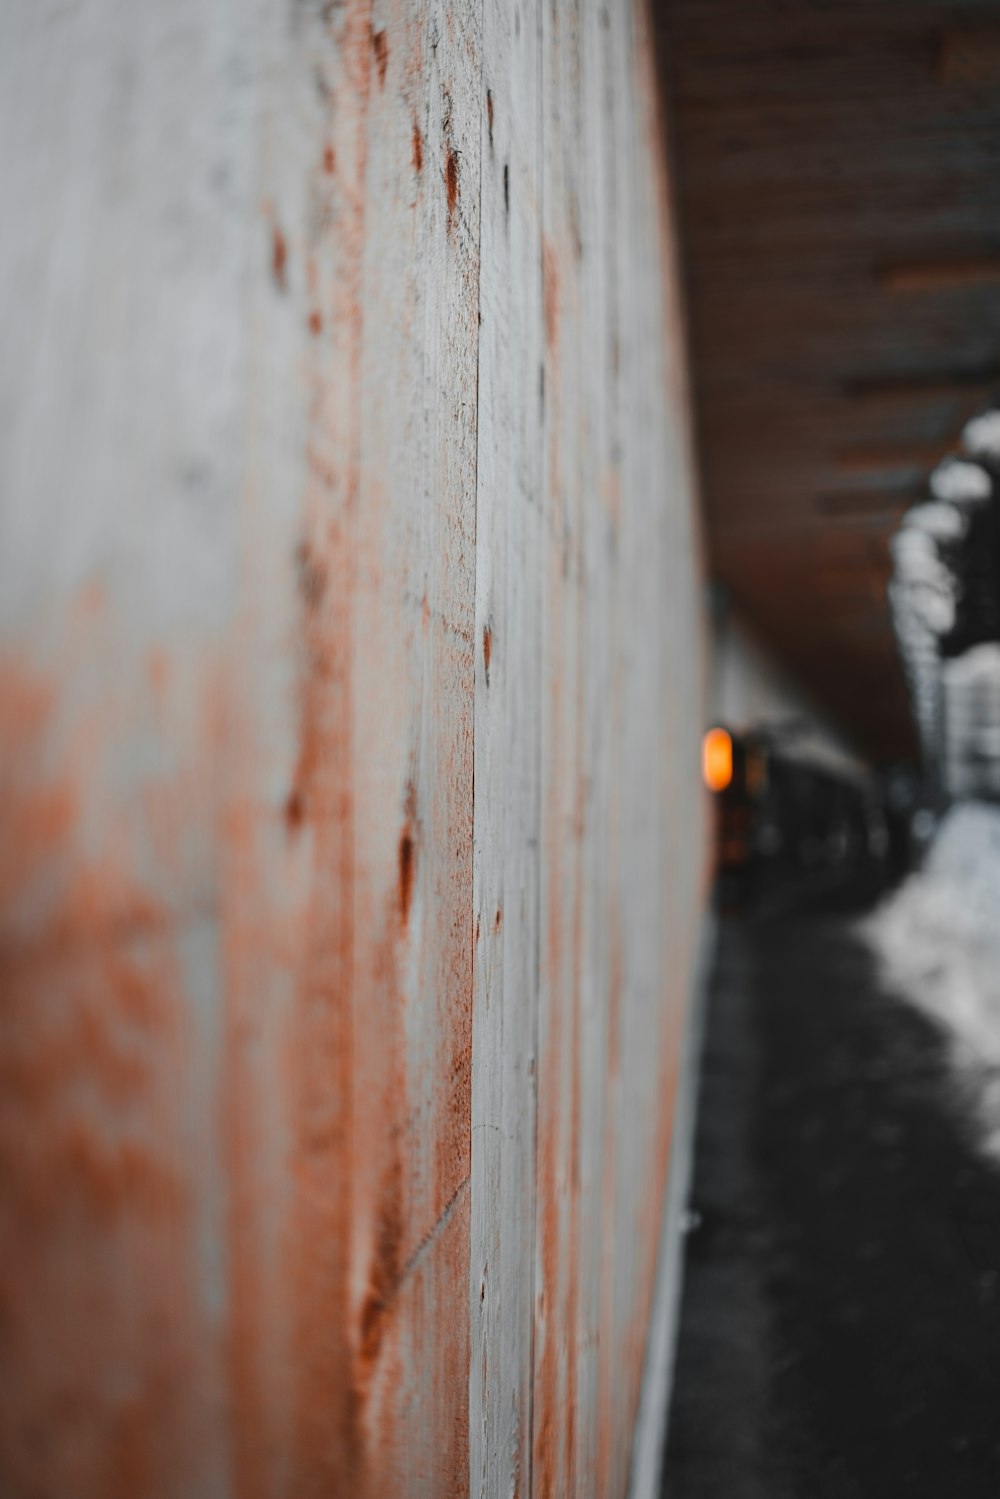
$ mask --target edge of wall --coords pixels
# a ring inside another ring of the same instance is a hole
[[[701,1061],[707,1017],[708,983],[716,944],[717,924],[713,911],[706,910],[701,920],[688,1009],[682,1043],[668,1176],[663,1209],[653,1305],[650,1320],[639,1406],[633,1438],[628,1490],[629,1499],[659,1499],[662,1485],[664,1452],[672,1391],[684,1266],[684,1218],[692,1182]]]

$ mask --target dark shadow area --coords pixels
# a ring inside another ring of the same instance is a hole
[[[872,958],[852,930],[858,913],[849,899],[828,899],[807,912],[726,918],[721,925],[703,1066],[691,1223],[664,1492],[674,1499],[894,1499],[897,1495],[981,1499],[1000,1491],[1000,1172],[975,1152],[949,1081],[944,1040],[928,1022],[880,986]]]

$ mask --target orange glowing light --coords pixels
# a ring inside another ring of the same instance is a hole
[[[733,777],[733,752],[731,736],[724,728],[712,728],[705,734],[703,742],[703,773],[706,786],[713,792],[721,792],[730,785]]]

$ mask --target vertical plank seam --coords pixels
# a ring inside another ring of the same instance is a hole
[[[530,1305],[531,1309],[528,1389],[527,1494],[534,1499],[534,1446],[537,1346],[538,1164],[540,963],[542,904],[541,877],[541,795],[543,764],[541,701],[544,679],[544,661],[539,683],[539,713],[536,740],[535,817],[535,941],[533,987],[532,1083],[531,1208]],[[545,111],[544,0],[536,0],[536,108],[537,112],[536,145],[536,213],[538,288],[544,287],[544,209]],[[539,513],[539,534],[543,544],[537,549],[539,625],[544,640],[544,540],[546,520],[544,506],[545,403],[532,380],[530,398],[540,402],[535,478],[536,488],[535,500]],[[544,318],[544,310],[536,300],[535,311]]]
[[[481,409],[480,392],[483,345],[483,177],[482,105],[485,76],[485,0],[481,0],[479,37],[480,87],[477,102],[477,119],[479,135],[478,231],[477,244],[477,343],[475,409],[475,460],[473,532],[473,573],[474,579],[472,641],[471,781],[470,838],[471,844],[469,901],[470,905],[469,939],[471,948],[469,1021],[471,1052],[468,1129],[470,1182],[469,1201],[469,1235],[467,1281],[469,1330],[469,1367],[466,1375],[468,1451],[467,1475],[469,1499],[475,1499],[473,1463],[473,1418],[479,1414],[473,1408],[474,1331],[479,1330],[473,1291],[473,1258],[476,1246],[475,1223],[475,1203],[476,1183],[472,1177],[475,1146],[473,1131],[476,1084],[475,1074],[477,981],[479,968],[476,935],[476,846],[477,812],[476,758],[477,738],[477,658],[479,650],[480,588],[479,545]],[[479,1397],[483,1405],[487,1398],[484,1390]]]
[[[478,629],[480,590],[478,562],[479,531],[480,481],[479,461],[481,416],[479,398],[483,349],[483,197],[482,104],[485,66],[483,49],[485,0],[481,0],[479,44],[480,68],[480,89],[477,105],[480,138],[479,161],[477,262],[477,341],[475,411],[476,440],[475,449],[473,560],[474,568],[473,624],[472,727],[471,758],[472,765],[470,834],[471,846],[471,869],[475,869],[476,803],[476,658],[479,650]],[[473,878],[469,892],[471,917],[469,930],[472,955],[471,967],[470,1031],[475,1019],[476,969],[475,898]],[[472,1148],[472,1116],[470,1091],[469,1137],[471,1170]],[[472,1250],[470,1238],[470,1271]]]

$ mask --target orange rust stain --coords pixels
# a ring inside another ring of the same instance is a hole
[[[234,1490],[243,1499],[283,1492],[305,1499],[342,1493],[377,1499],[397,1493],[394,1445],[413,1415],[399,1408],[404,1375],[435,1420],[433,1463],[448,1476],[434,1491],[458,1495],[468,1489],[468,1330],[463,1319],[469,1253],[468,1194],[439,1229],[417,1218],[446,1208],[457,1182],[468,1176],[471,1039],[469,1020],[471,833],[460,809],[442,816],[439,801],[462,803],[470,745],[457,738],[424,806],[409,786],[374,867],[366,815],[370,788],[359,738],[364,681],[357,681],[360,558],[379,497],[362,488],[356,436],[360,426],[367,96],[387,71],[388,49],[359,5],[338,16],[341,78],[329,69],[337,178],[320,182],[338,231],[333,269],[323,246],[315,250],[321,272],[305,304],[321,314],[324,341],[307,343],[307,467],[297,572],[298,738],[290,789],[282,808],[269,801],[269,770],[253,764],[261,719],[252,672],[246,682],[246,786],[225,829],[234,910],[228,942],[228,1147],[232,1181],[228,1233],[232,1283],[230,1361]],[[408,1090],[404,1020],[408,1003],[426,1006],[426,1026],[440,1059],[433,1094]],[[273,1187],[260,1181],[277,1107],[287,1138]],[[436,893],[425,944],[415,941],[415,902],[433,876]],[[282,858],[290,872],[294,911],[273,911]],[[438,630],[442,604],[420,607],[424,634]],[[424,167],[424,138],[415,123],[411,155],[417,173]],[[457,212],[459,159],[444,174]],[[417,992],[407,992],[415,955],[423,965]],[[463,664],[472,701],[474,641]],[[434,1307],[447,1309],[447,1329],[428,1324]],[[388,586],[365,571],[364,589]],[[418,1275],[425,1281],[411,1296],[405,1290]],[[274,1039],[280,1060],[267,1060]]]
[[[567,636],[582,627],[582,603],[567,588],[560,541],[550,544],[548,565],[552,575],[550,653],[551,724],[548,753],[552,792],[543,830],[549,866],[544,900],[545,948],[543,993],[547,998],[547,1025],[539,1058],[537,1174],[538,1255],[543,1292],[536,1310],[536,1370],[534,1388],[533,1486],[541,1497],[578,1492],[578,1373],[581,1354],[580,1197],[580,1132],[582,1109],[582,1021],[580,1005],[584,951],[581,845],[584,833],[585,783],[583,754],[584,654],[578,652],[571,702],[559,666]]]
[[[587,786],[584,746],[586,656],[582,649],[577,655],[575,694],[574,801],[573,816],[574,835],[572,926],[572,966],[568,1001],[571,1007],[571,1069],[569,1147],[570,1211],[566,1308],[566,1335],[570,1350],[567,1386],[566,1471],[570,1493],[578,1490],[577,1422],[592,1417],[592,1411],[580,1411],[578,1381],[583,1333],[580,1282],[581,1157],[580,1150],[583,1105],[582,1000],[585,953],[583,904],[584,900],[583,851],[586,824]],[[577,629],[583,635],[583,604],[577,601]]]
[[[321,333],[323,325],[323,321],[321,313],[317,310],[313,310],[309,316],[308,323],[311,333],[318,336]]]
[[[561,1089],[562,1009],[557,993],[562,947],[560,912],[557,903],[561,893],[558,844],[554,844],[549,891],[548,968],[553,999],[543,1085],[539,1090],[538,1123],[537,1207],[540,1242],[541,1286],[535,1316],[542,1324],[540,1357],[535,1361],[535,1429],[533,1441],[533,1478],[537,1483],[539,1499],[553,1499],[558,1491],[557,1445],[562,1406],[560,1398],[559,1355],[562,1330],[558,1325],[557,1289],[561,1278],[558,1154],[559,1150],[559,1101]]]
[[[376,62],[379,83],[380,87],[384,86],[389,57],[388,42],[386,30],[384,29],[372,32],[372,45]]]
[[[369,1284],[362,1306],[359,1321],[359,1345],[355,1371],[355,1389],[361,1399],[365,1395],[381,1349],[395,1296],[399,1287],[403,1265],[402,1249],[403,1233],[402,1172],[398,1152],[394,1152],[387,1177],[382,1189],[375,1239],[369,1273]]]
[[[393,1449],[398,1382],[391,1372],[399,1355],[396,1319],[404,1226],[400,1156],[406,1094],[393,1033],[401,1015],[395,957],[400,938],[399,905],[410,900],[418,831],[413,816],[411,874],[398,888],[391,869],[385,909],[355,928],[357,904],[371,883],[362,807],[357,804],[355,643],[361,474],[356,446],[360,429],[367,112],[372,79],[386,75],[386,36],[371,32],[364,6],[346,8],[337,39],[335,177],[322,183],[338,227],[331,275],[323,249],[324,276],[310,295],[329,338],[309,346],[307,464],[303,510],[304,542],[295,557],[301,607],[297,643],[300,676],[297,756],[283,818],[288,829],[308,817],[309,839],[288,848],[298,865],[293,913],[275,914],[273,854],[259,792],[247,797],[245,817],[232,828],[231,859],[243,883],[243,940],[234,944],[230,1044],[236,1055],[228,1092],[234,1186],[231,1224],[234,1489],[243,1498],[286,1491],[304,1499],[343,1493],[381,1499]],[[257,1186],[271,1126],[257,1120],[268,1065],[282,1073],[279,1094],[288,1140],[275,1200]],[[269,1064],[256,1039],[260,1022],[286,988],[292,990],[276,1035],[282,1058]],[[332,385],[327,360],[332,350],[338,375]],[[384,1064],[377,1074],[371,1057],[378,1046]],[[267,774],[261,769],[249,775],[252,789]]]
[[[536,1174],[538,1255],[541,1280],[535,1307],[535,1361],[533,1400],[532,1487],[541,1499],[552,1499],[560,1492],[559,1435],[565,1417],[559,1368],[565,1357],[564,1329],[560,1324],[559,1288],[562,1282],[560,1162],[563,1148],[561,1109],[565,1020],[562,972],[565,944],[563,913],[564,882],[563,839],[558,806],[549,802],[543,834],[549,855],[549,871],[543,906],[543,928],[545,932],[545,989],[548,995],[548,1029],[538,1063]],[[552,683],[550,762],[556,788],[562,779],[563,715],[561,681],[557,674]],[[552,662],[560,660],[559,609],[553,606]]]
[[[328,566],[309,541],[303,541],[296,550],[297,579],[300,596],[308,610],[314,610],[320,606],[327,588],[329,577]]]
[[[557,1333],[553,1318],[546,1327],[541,1356],[536,1365],[536,1396],[532,1470],[540,1499],[553,1499],[557,1491],[556,1453],[558,1397],[558,1362],[556,1341]],[[557,1238],[557,1206],[553,1191],[554,1183],[551,1172],[546,1170],[539,1176],[539,1193],[541,1213],[542,1256],[546,1287],[554,1284],[549,1278],[554,1269]],[[547,1297],[542,1292],[540,1311],[543,1317]]]
[[[493,930],[495,934],[499,934],[502,928],[503,916],[502,909],[498,907],[495,914]]]
[[[313,841],[311,893],[294,959],[298,977],[288,1083],[293,1173],[306,1187],[297,1194],[289,1225],[292,1257],[288,1269],[294,1355],[291,1465],[297,1495],[340,1492],[360,1463],[351,1380],[350,1301],[348,1262],[351,1205],[350,1126],[353,1091],[351,1038],[354,937],[350,894],[354,878],[351,718],[351,567],[344,530],[329,533],[314,525],[314,537],[300,546],[296,557],[302,618],[299,750],[285,821],[299,807],[308,814]],[[343,503],[354,506],[358,476],[350,465],[345,474]],[[313,469],[311,507],[318,510],[328,487]],[[267,873],[262,870],[263,892],[267,899]]]
[[[458,154],[453,147],[449,146],[447,151],[446,166],[446,183],[449,227],[459,204],[459,161]]]
[[[555,352],[557,345],[558,321],[559,285],[558,262],[554,248],[548,238],[543,238],[543,311],[547,345],[550,351]]]
[[[568,1352],[567,1388],[564,1430],[565,1444],[565,1473],[568,1477],[568,1492],[576,1493],[576,1424],[578,1413],[578,1364],[580,1345],[580,1235],[579,1231],[580,1205],[579,1145],[581,1124],[581,1098],[582,1076],[580,992],[582,984],[582,880],[578,872],[575,883],[573,918],[573,963],[572,986],[568,999],[571,1006],[571,1052],[570,1119],[568,1147],[571,1154],[569,1222],[566,1269],[565,1336]]]
[[[224,1141],[229,1190],[226,1230],[229,1261],[229,1321],[226,1345],[234,1491],[243,1499],[265,1499],[270,1489],[267,1449],[272,1432],[268,1418],[269,1392],[259,1346],[261,1313],[267,1302],[268,1290],[260,1261],[259,1239],[263,1206],[253,1167],[262,1147],[257,1101],[262,1090],[250,1044],[256,985],[271,955],[262,916],[261,874],[256,825],[249,811],[249,788],[241,788],[243,793],[224,824],[224,937],[226,1012],[225,1018]],[[249,723],[241,725],[245,736],[249,734]]]
[[[44,746],[45,727],[53,708],[54,693],[48,686],[27,675],[12,663],[0,663],[0,698],[3,702],[2,734],[3,774],[0,789],[4,833],[0,861],[0,918],[4,937],[20,900],[30,900],[34,885],[46,879],[62,862],[63,845],[71,833],[77,814],[75,790],[66,781],[40,782],[31,774],[31,756]]]
[[[327,145],[324,150],[323,159],[323,163],[324,171],[329,175],[334,175],[336,168],[336,156],[335,151],[332,145]]]
[[[401,916],[404,926],[408,920],[412,899],[416,870],[417,845],[416,840],[416,794],[412,782],[407,789],[404,827],[400,838],[399,849],[399,904]]]
[[[274,224],[272,232],[272,253],[271,262],[273,279],[281,291],[287,290],[287,246],[285,238],[280,228]]]
[[[353,1092],[351,980],[354,948],[351,899],[354,871],[350,704],[350,572],[342,534],[330,539],[318,530],[297,552],[302,644],[298,758],[284,817],[291,832],[308,816],[312,840],[310,894],[299,923],[288,934],[297,981],[289,1039],[287,1083],[290,1171],[299,1185],[286,1224],[289,1246],[284,1295],[290,1322],[292,1411],[288,1459],[294,1493],[307,1496],[348,1490],[360,1460],[351,1379],[349,1252],[351,1203],[350,1124]],[[253,1405],[268,1387],[247,1383],[241,1478],[254,1483],[249,1467],[259,1461],[254,1448]],[[270,899],[268,873],[264,867],[258,873],[265,920]],[[258,1308],[243,1305],[251,1342]],[[277,1298],[266,1286],[258,1286],[266,1302]],[[259,1367],[260,1345],[247,1349]],[[337,590],[328,587],[331,575],[338,578]],[[326,488],[315,475],[319,495]],[[251,1159],[240,1170],[252,1173]]]
[[[104,819],[98,843],[84,837],[81,813],[107,765],[115,718],[102,682],[89,711],[67,704],[70,696],[15,659],[0,659],[0,822],[5,830],[0,855],[0,1164],[5,1189],[0,1200],[0,1385],[0,1490],[6,1493],[79,1494],[84,1499],[124,1499],[141,1480],[144,1495],[166,1494],[171,1445],[191,1442],[199,1378],[189,1166],[183,1150],[182,1095],[190,1045],[172,915],[136,875],[134,822],[142,822],[141,800]],[[139,697],[150,693],[149,662],[139,662],[129,685]],[[90,637],[68,649],[92,668],[97,644]],[[168,783],[147,789],[179,811],[178,789]]]
[[[494,113],[494,105],[492,92],[488,89],[486,98],[489,141],[492,149],[493,141]]]
[[[314,446],[307,446],[306,456],[311,475],[318,479],[327,489],[334,489],[336,480],[336,473],[331,463],[324,459]]]
[[[298,787],[293,787],[286,800],[284,811],[285,821],[290,831],[294,832],[300,829],[306,819],[306,804],[304,795]]]
[[[486,684],[488,687],[492,653],[493,632],[491,626],[487,625],[484,629],[483,638],[483,653]]]

